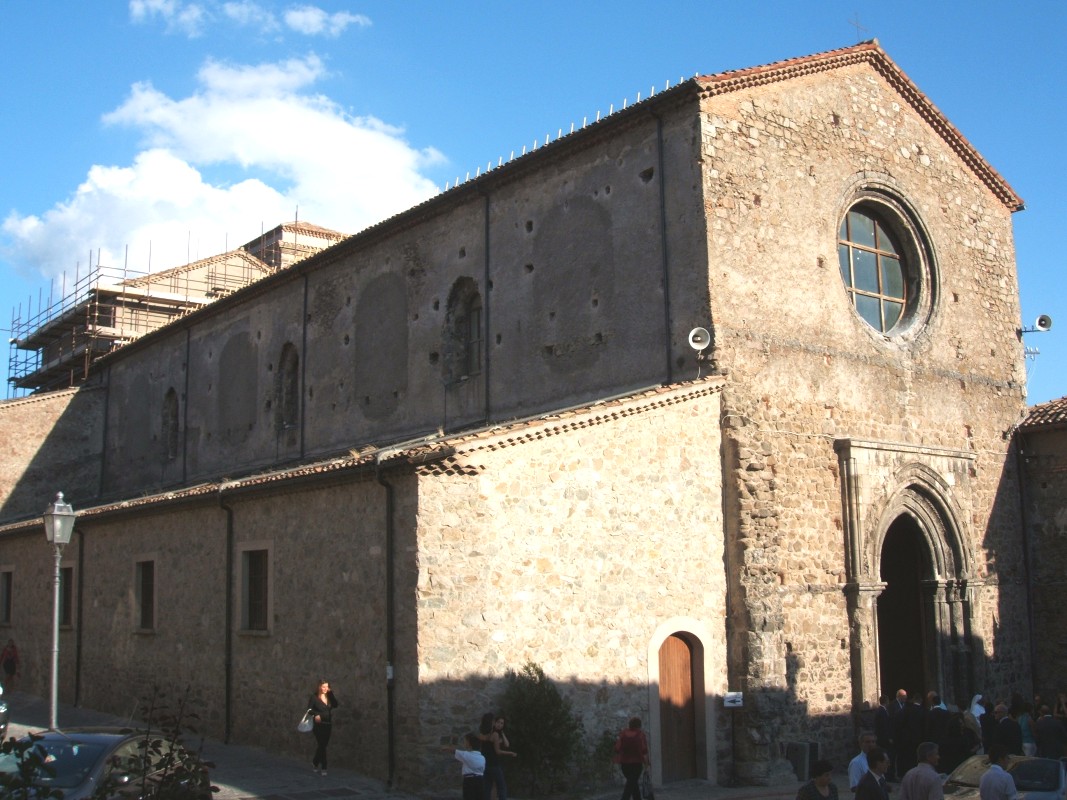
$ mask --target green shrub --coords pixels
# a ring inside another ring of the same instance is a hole
[[[506,677],[506,686],[501,699],[501,712],[507,721],[507,732],[511,747],[518,755],[504,762],[510,786],[516,787],[513,794],[540,797],[565,790],[573,778],[573,768],[585,754],[584,730],[581,721],[573,714],[571,701],[563,696],[538,665],[528,662],[519,672],[509,671]]]

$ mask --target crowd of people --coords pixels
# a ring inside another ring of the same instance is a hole
[[[999,744],[1008,755],[1038,755],[1055,758],[1065,756],[1067,743],[1067,695],[1061,693],[1052,707],[1036,695],[1031,702],[1018,693],[1001,699],[977,693],[967,706],[948,706],[935,691],[923,697],[900,690],[891,703],[884,695],[875,708],[864,708],[860,715],[861,730],[873,734],[873,743],[887,751],[891,759],[888,776],[900,778],[918,763],[918,745],[925,741],[938,745],[941,773],[948,773],[972,755],[989,752]]]
[[[889,781],[898,780],[901,784],[894,797],[903,800],[942,800],[944,777],[971,756],[985,753],[990,767],[981,778],[981,798],[1012,798],[1016,795],[1012,777],[1005,769],[1011,756],[1037,756],[1057,759],[1067,756],[1067,695],[1060,693],[1052,707],[1036,696],[1030,702],[1017,693],[999,700],[978,693],[966,707],[947,705],[935,691],[923,697],[900,690],[892,702],[884,695],[873,708],[868,702],[860,713],[859,754],[848,764],[849,785],[857,800],[888,800]],[[812,779],[801,788],[796,800],[837,800],[837,789],[831,779],[832,765],[825,761],[815,763]]]

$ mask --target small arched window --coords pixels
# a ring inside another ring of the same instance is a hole
[[[295,346],[288,342],[282,347],[275,379],[276,417],[275,422],[279,431],[297,428],[299,417],[299,357]]]
[[[174,388],[169,388],[164,397],[161,416],[161,440],[163,444],[165,459],[172,460],[178,456],[179,444],[179,403],[177,394]]]
[[[444,364],[444,377],[447,384],[455,383],[480,373],[482,368],[484,346],[484,332],[482,314],[482,299],[473,278],[464,277],[456,281],[450,292],[447,309],[444,349],[446,356]]]

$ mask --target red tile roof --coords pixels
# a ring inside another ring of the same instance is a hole
[[[1067,425],[1067,396],[1031,407],[1019,427],[1023,429],[1033,429],[1047,427]]]

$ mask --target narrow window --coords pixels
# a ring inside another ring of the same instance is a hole
[[[242,552],[242,612],[241,629],[248,631],[267,631],[269,627],[269,551],[265,549],[249,549]]]
[[[10,624],[12,620],[13,578],[13,570],[0,571],[0,624]]]
[[[283,347],[281,353],[275,379],[276,425],[279,431],[289,430],[297,427],[299,416],[299,357],[295,346],[291,343],[286,343]]]
[[[177,392],[171,387],[164,396],[162,411],[161,434],[166,460],[177,459],[179,446],[179,408]]]
[[[154,560],[137,561],[135,578],[136,596],[136,608],[137,628],[141,630],[155,630],[155,597]]]
[[[484,336],[482,308],[482,300],[474,280],[464,276],[455,282],[449,294],[444,335],[444,379],[447,384],[454,384],[480,373],[482,368]]]
[[[64,627],[70,627],[73,623],[73,567],[61,567],[60,572],[60,625]]]

